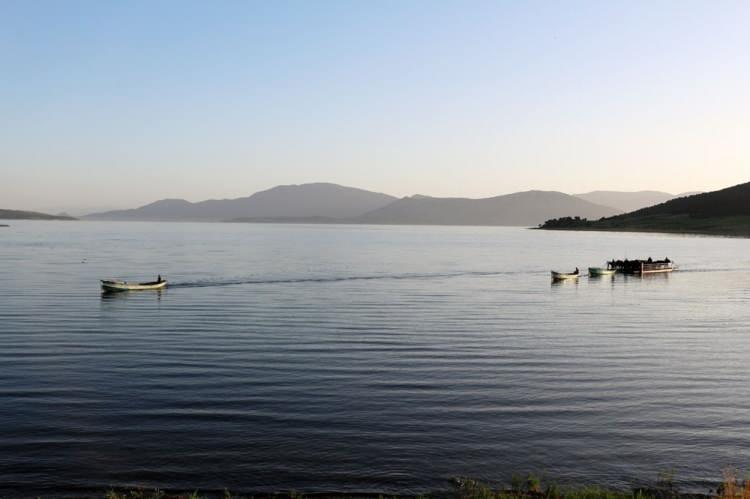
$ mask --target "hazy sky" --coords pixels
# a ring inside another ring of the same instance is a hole
[[[0,208],[89,210],[103,207],[131,207],[169,196],[195,200],[241,196],[279,184],[328,181],[401,195],[415,194],[479,197],[535,188],[576,193],[595,189],[688,191],[714,189],[750,180],[750,3],[746,1],[463,1],[346,1],[102,2],[1,0],[0,5]]]

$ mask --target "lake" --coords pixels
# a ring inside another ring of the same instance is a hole
[[[494,483],[508,483],[512,473],[536,472],[564,483],[595,483],[618,487],[654,483],[658,472],[673,469],[682,488],[704,492],[727,466],[750,468],[750,240],[667,235],[536,231],[517,228],[58,222],[12,222],[0,231],[0,496],[71,493],[122,485],[193,490],[271,491],[275,490],[421,492],[448,488],[451,477],[468,476]],[[609,258],[671,257],[681,268],[675,274],[551,283],[548,270],[601,265]],[[167,291],[102,295],[98,279],[112,277],[149,281],[160,273],[171,282]]]

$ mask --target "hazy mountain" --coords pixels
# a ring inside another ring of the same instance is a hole
[[[551,218],[571,214],[589,218],[597,218],[609,216],[619,213],[616,209],[598,205],[564,193],[548,191],[529,191],[482,199],[452,198],[438,198],[423,196],[413,196],[400,199],[388,205],[356,218],[358,223],[387,224],[443,225],[487,225],[530,226],[537,225]]]
[[[30,211],[11,210],[5,209],[0,209],[0,220],[67,220],[75,220],[75,218],[65,215],[51,215],[43,213]]]
[[[166,199],[149,204],[136,209],[112,211],[87,215],[85,219],[100,220],[184,221],[221,221],[238,218],[315,217],[345,218],[358,216],[388,204],[397,198],[388,195],[329,183],[311,183],[309,184],[280,186],[256,193],[248,197],[235,199],[211,200],[193,203],[180,199]]]
[[[543,227],[549,229],[636,231],[717,234],[750,236],[750,182],[717,191],[686,196],[628,213],[594,221],[578,220],[567,217],[555,220],[548,220]]]
[[[631,212],[646,207],[656,205],[687,194],[676,195],[664,192],[654,191],[620,192],[618,191],[594,191],[589,193],[579,194],[575,194],[576,197],[600,205],[613,207],[623,212]]]

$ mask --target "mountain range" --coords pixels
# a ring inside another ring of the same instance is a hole
[[[201,201],[195,203],[180,199],[164,199],[135,209],[108,211],[84,216],[89,220],[238,222],[253,223],[317,223],[423,225],[479,225],[540,226],[551,229],[616,230],[642,230],[709,233],[750,234],[750,183],[710,193],[674,195],[658,191],[620,192],[616,191],[596,191],[575,195],[552,191],[534,190],[480,199],[434,197],[417,195],[400,198],[381,193],[329,183],[278,186],[243,198]],[[0,219],[72,220],[72,217],[16,210],[0,210]]]
[[[180,199],[165,199],[134,209],[91,214],[82,218],[92,220],[184,221],[281,222],[395,224],[461,225],[536,225],[552,217],[573,213],[581,217],[596,218],[614,215],[622,211],[559,192],[547,191],[530,191],[482,199],[442,198],[417,195],[399,199],[393,196],[329,183],[312,183],[310,184],[279,186],[244,198],[206,201],[195,203]]]
[[[311,184],[278,186],[246,197],[234,199],[210,200],[194,203],[181,199],[165,199],[135,209],[111,211],[84,216],[83,219],[98,220],[176,221],[211,221],[218,222],[242,217],[265,218],[307,217],[346,218],[356,217],[395,201],[395,197],[380,193],[328,183],[309,183]]]
[[[382,224],[430,225],[488,225],[527,226],[536,224],[538,220],[547,220],[550,213],[574,213],[580,217],[598,218],[618,214],[617,210],[589,202],[564,193],[552,191],[528,191],[482,199],[452,198],[440,198],[424,196],[414,196],[403,198],[356,218],[357,223]]]

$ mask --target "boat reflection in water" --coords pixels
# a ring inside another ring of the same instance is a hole
[[[167,291],[165,287],[164,289],[159,289],[146,292],[134,293],[105,291],[104,289],[101,293],[101,298],[102,302],[108,302],[112,303],[124,301],[130,299],[132,300],[137,299],[146,300],[153,299],[154,296],[158,302],[162,299],[162,294],[166,294]]]
[[[571,286],[572,287],[577,287],[579,284],[579,279],[551,279],[551,288]]]

